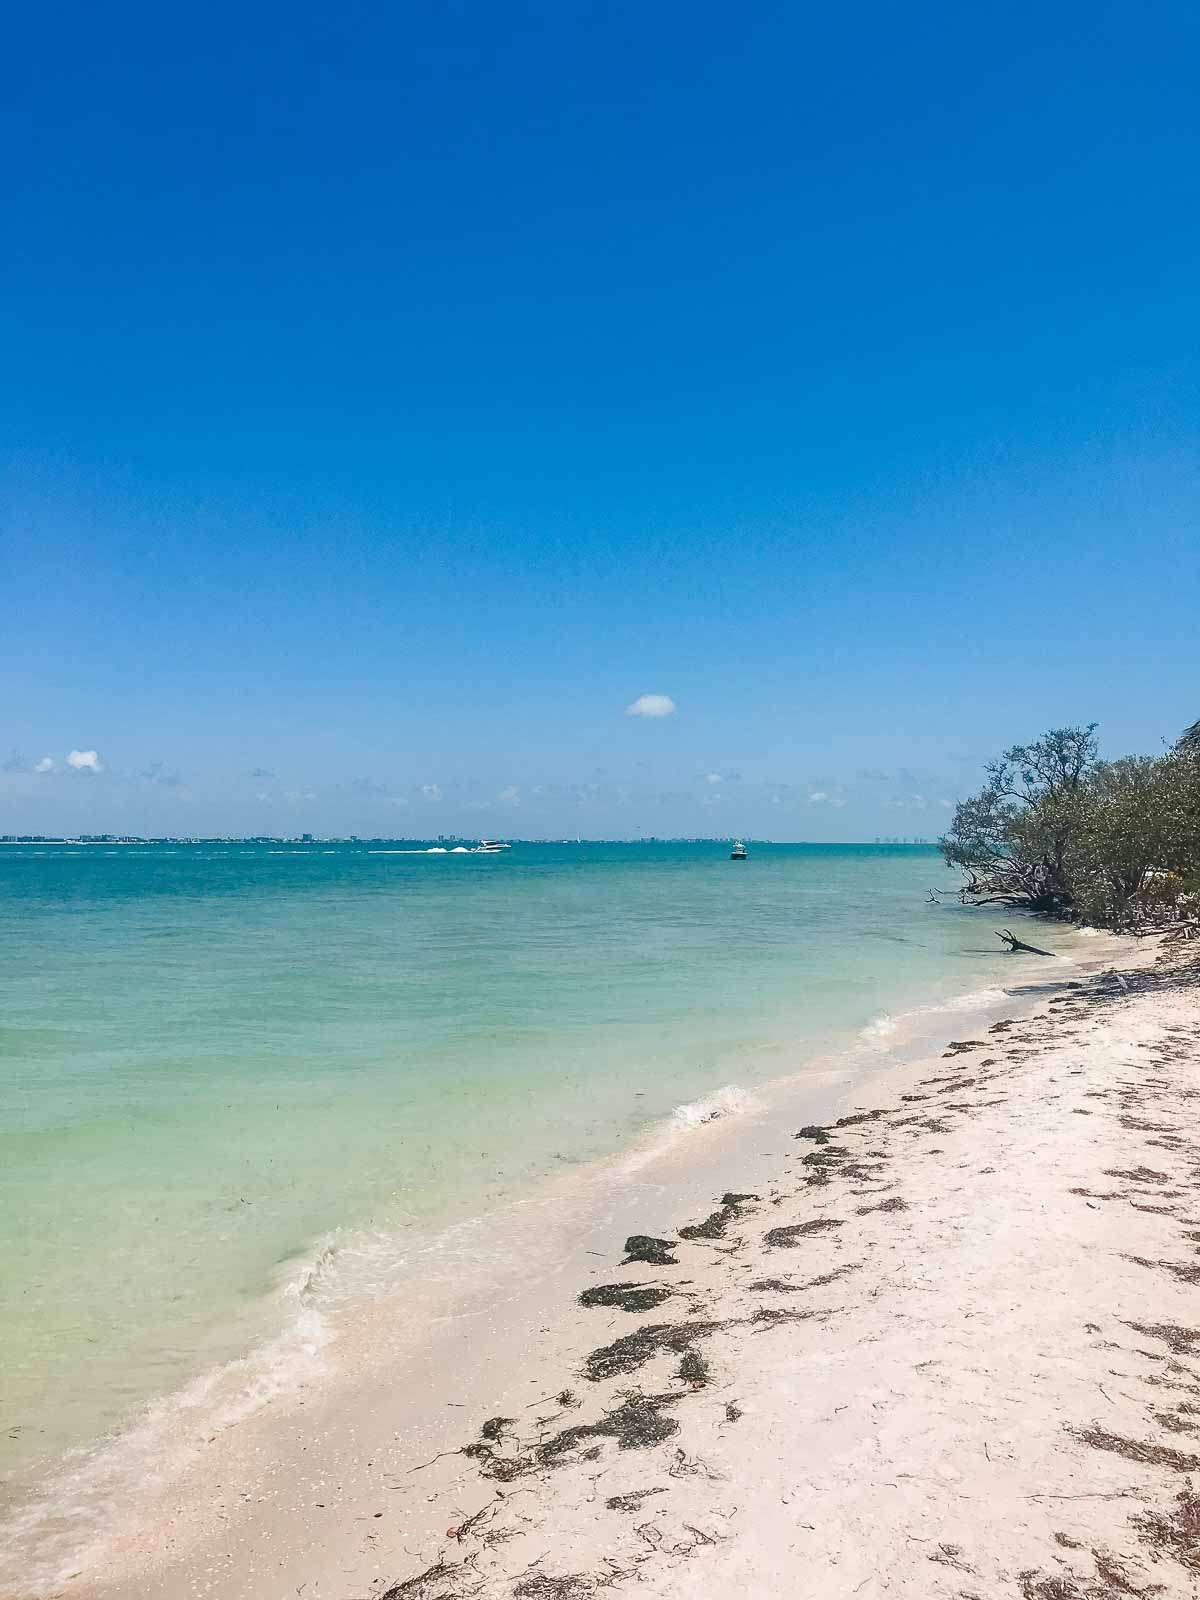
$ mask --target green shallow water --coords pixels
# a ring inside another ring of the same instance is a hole
[[[851,1041],[880,1013],[932,1003],[997,980],[985,929],[969,915],[926,905],[927,886],[949,881],[934,850],[890,847],[755,846],[748,864],[732,864],[721,845],[526,845],[497,857],[384,853],[353,847],[92,847],[77,851],[0,847],[0,1440],[10,1472],[112,1428],[141,1404],[272,1331],[282,1315],[279,1290],[331,1233],[375,1241],[338,1293],[370,1293],[386,1249],[519,1195],[556,1168],[617,1152],[650,1125],[730,1084],[744,1089],[800,1068],[807,1057]]]

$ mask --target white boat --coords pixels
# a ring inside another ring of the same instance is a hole
[[[741,840],[737,840],[734,844],[730,858],[732,860],[744,860],[748,859],[748,853],[745,845]]]
[[[499,853],[512,849],[510,844],[486,840],[480,840],[473,853]]]

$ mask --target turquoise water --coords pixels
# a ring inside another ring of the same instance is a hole
[[[0,1445],[8,1471],[110,1430],[145,1402],[272,1331],[280,1287],[335,1230],[397,1242],[481,1212],[562,1167],[618,1151],[649,1126],[726,1085],[752,1087],[852,1038],[875,1017],[995,981],[996,964],[973,918],[926,904],[927,886],[949,880],[932,849],[759,845],[747,864],[731,864],[722,845],[524,845],[501,857],[382,853],[361,846],[0,847]]]

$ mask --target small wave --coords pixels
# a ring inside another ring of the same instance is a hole
[[[744,1115],[755,1107],[756,1103],[753,1096],[737,1085],[727,1085],[695,1101],[687,1102],[675,1107],[671,1114],[671,1126],[678,1131],[704,1126],[723,1117]]]
[[[1007,996],[1007,991],[998,985],[962,994],[941,1002],[895,1013],[883,1012],[860,1030],[859,1037],[865,1043],[878,1047],[885,1047],[900,1034],[913,1031],[939,1017],[975,1011],[1003,1003]]]

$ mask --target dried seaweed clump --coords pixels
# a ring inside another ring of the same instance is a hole
[[[1176,1498],[1177,1510],[1167,1515],[1156,1511],[1133,1516],[1130,1521],[1137,1528],[1140,1540],[1171,1555],[1183,1566],[1192,1572],[1200,1572],[1200,1498],[1187,1486],[1180,1490]]]
[[[552,1464],[586,1440],[610,1437],[616,1438],[621,1449],[647,1447],[661,1442],[679,1431],[679,1424],[672,1418],[662,1414],[664,1409],[676,1403],[681,1397],[677,1395],[644,1396],[636,1390],[625,1395],[620,1406],[602,1416],[596,1423],[576,1425],[561,1431],[538,1447],[538,1458],[544,1464]]]
[[[1143,1267],[1165,1271],[1180,1281],[1189,1284],[1200,1283],[1200,1264],[1174,1262],[1164,1259],[1152,1259],[1128,1253],[1124,1258]]]
[[[638,1490],[610,1497],[605,1502],[606,1508],[626,1512],[637,1510],[645,1499],[668,1492],[665,1486]]]
[[[1173,1354],[1191,1355],[1200,1341],[1200,1331],[1193,1330],[1170,1324],[1142,1324],[1134,1322],[1126,1322],[1126,1326],[1141,1334],[1165,1342]]]
[[[423,1572],[389,1587],[377,1600],[452,1600],[456,1593],[460,1595],[465,1592],[458,1588],[456,1575],[462,1572],[463,1564],[449,1565],[440,1559]],[[455,1588],[447,1587],[453,1583]]]
[[[792,1136],[796,1139],[809,1139],[820,1145],[829,1143],[830,1136],[826,1130],[818,1125],[807,1125]]]
[[[646,1325],[636,1331],[590,1353],[585,1362],[585,1375],[592,1381],[599,1381],[623,1373],[635,1371],[660,1352],[667,1351],[682,1355],[696,1340],[706,1338],[723,1327],[724,1323],[697,1321],[688,1323]]]
[[[515,1600],[575,1600],[593,1593],[594,1585],[591,1579],[578,1575],[569,1575],[557,1578],[542,1574],[532,1574],[518,1582],[512,1592]]]
[[[1084,1591],[1070,1579],[1058,1575],[1046,1576],[1039,1574],[1035,1569],[1020,1573],[1019,1578],[1023,1600],[1084,1600]]]
[[[1130,1439],[1094,1425],[1085,1429],[1070,1427],[1066,1430],[1079,1441],[1097,1449],[1111,1452],[1141,1463],[1168,1467],[1180,1472],[1190,1472],[1200,1469],[1200,1457],[1151,1442]]]
[[[688,1240],[715,1239],[723,1237],[731,1221],[743,1215],[745,1202],[759,1200],[756,1194],[739,1194],[728,1192],[722,1196],[721,1209],[710,1214],[703,1223],[679,1228],[679,1237]]]
[[[677,1371],[677,1377],[695,1387],[702,1387],[707,1381],[710,1368],[708,1362],[692,1347],[684,1352]]]
[[[626,1256],[623,1265],[637,1262],[654,1265],[678,1265],[677,1258],[671,1253],[675,1246],[675,1242],[644,1235],[632,1235],[627,1238],[625,1245]]]
[[[765,1235],[765,1243],[771,1247],[794,1247],[806,1238],[833,1230],[843,1225],[842,1220],[830,1218],[815,1218],[804,1223],[774,1228]]]
[[[894,1196],[878,1204],[857,1208],[856,1215],[863,1216],[876,1212],[891,1213],[901,1212],[908,1209],[906,1202],[900,1196]]]
[[[672,1291],[667,1288],[638,1284],[608,1284],[593,1286],[583,1291],[578,1297],[578,1303],[585,1308],[600,1307],[615,1308],[630,1312],[642,1312],[655,1308],[671,1297]]]

